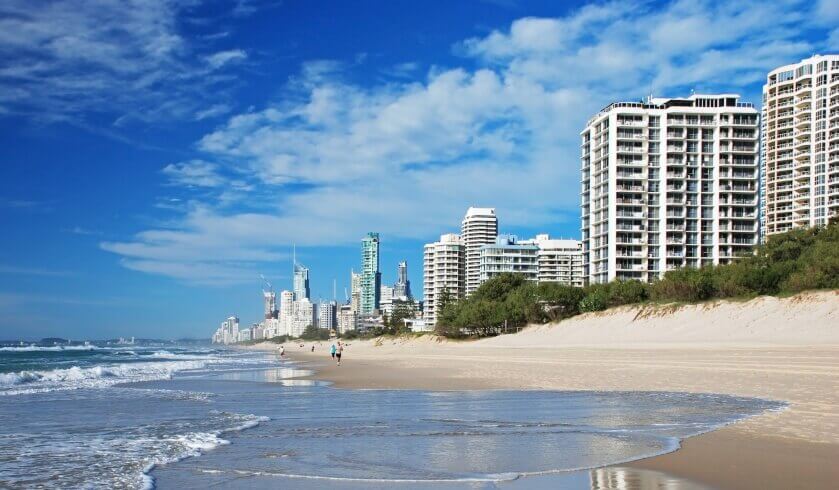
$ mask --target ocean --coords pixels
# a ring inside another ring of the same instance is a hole
[[[641,489],[651,488],[700,489],[701,485],[614,465],[676,449],[680,440],[762,412],[783,408],[780,402],[722,395],[644,392],[483,391],[442,392],[334,389],[322,382],[292,379],[310,373],[305,366],[263,352],[182,346],[161,348],[124,346],[63,348],[25,347],[0,348],[0,487],[18,488],[308,488],[500,488]]]

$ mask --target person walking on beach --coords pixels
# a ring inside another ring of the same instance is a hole
[[[335,343],[332,343],[330,351],[332,359],[335,360],[336,356],[337,349]]]
[[[311,348],[311,352],[313,353],[315,349],[315,345],[313,344]]]
[[[284,346],[281,346],[280,349],[280,356],[284,358],[285,352]]]
[[[341,359],[343,348],[343,344],[340,342],[338,342],[338,345],[336,353],[337,361],[337,365],[340,366],[341,364]]]

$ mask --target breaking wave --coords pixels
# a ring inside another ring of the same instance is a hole
[[[30,393],[40,393],[59,390],[69,390],[83,388],[94,388],[110,386],[118,383],[167,379],[171,378],[173,374],[179,371],[201,369],[207,365],[209,361],[189,360],[163,362],[142,362],[123,364],[101,365],[84,368],[74,366],[69,368],[40,371],[24,371],[0,374],[0,395],[10,395]]]

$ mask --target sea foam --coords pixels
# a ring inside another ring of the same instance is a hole
[[[84,388],[95,388],[109,386],[119,383],[126,382],[147,381],[171,378],[173,374],[179,371],[201,369],[207,365],[209,361],[189,360],[181,361],[155,362],[142,362],[123,364],[101,365],[84,368],[74,366],[69,368],[40,371],[24,371],[0,374],[0,395],[12,395]]]

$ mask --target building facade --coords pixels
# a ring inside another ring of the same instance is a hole
[[[309,269],[301,264],[295,262],[293,265],[293,291],[295,300],[310,299],[309,276]]]
[[[381,285],[380,289],[379,300],[379,309],[383,314],[391,315],[393,311],[393,302],[395,295],[395,291],[394,287],[389,286],[385,285]]]
[[[513,236],[500,235],[495,244],[481,246],[481,284],[501,273],[520,273],[528,280],[539,282],[554,282],[581,288],[585,282],[581,241],[576,240],[552,239],[546,234],[541,234],[532,239],[520,240]]]
[[[762,130],[762,229],[766,236],[787,231],[793,228],[826,224],[830,217],[839,214],[839,55],[812,56],[798,63],[780,67],[770,72],[763,87]]]
[[[332,329],[337,329],[337,304],[334,300],[330,302],[323,302],[318,309],[318,324],[319,328]]]
[[[379,234],[370,232],[362,240],[362,261],[361,284],[360,313],[364,315],[371,314],[379,308],[379,298],[381,282],[381,276],[379,268]]]
[[[465,248],[458,234],[446,234],[441,236],[439,241],[424,245],[423,291],[424,295],[424,317],[426,324],[432,327],[436,324],[440,296],[446,294],[453,299],[463,297],[466,291],[465,262]]]
[[[407,268],[407,261],[402,261],[398,263],[397,280],[394,286],[394,297],[401,298],[412,298],[412,294],[408,277]]]
[[[740,103],[736,94],[694,95],[684,99],[652,98],[642,103],[613,103],[591,118],[582,133],[582,179],[581,202],[584,273],[589,283],[603,283],[616,279],[652,280],[670,269],[727,263],[750,250],[759,241],[758,216],[758,114],[752,105]]]
[[[500,235],[493,244],[484,245],[480,247],[480,284],[502,273],[514,273],[523,275],[527,280],[538,281],[538,246],[533,243],[518,243],[516,237],[509,235]]]
[[[585,283],[582,244],[579,240],[565,239],[552,239],[546,234],[541,234],[532,239],[521,243],[534,243],[538,248],[538,282],[554,282],[576,287],[583,287]]]
[[[276,302],[276,296],[274,290],[263,290],[264,310],[264,318],[268,319],[276,317],[277,313]]]
[[[340,305],[337,312],[337,318],[338,332],[342,334],[352,330],[356,330],[357,322],[357,312],[353,309],[351,305],[346,304],[344,305]]]
[[[294,293],[291,291],[285,290],[280,293],[279,325],[278,335],[290,335],[294,319]]]
[[[482,208],[470,207],[467,212],[462,222],[460,239],[465,251],[465,295],[469,295],[480,285],[480,250],[481,246],[495,243],[498,233],[498,221],[495,208]]]

